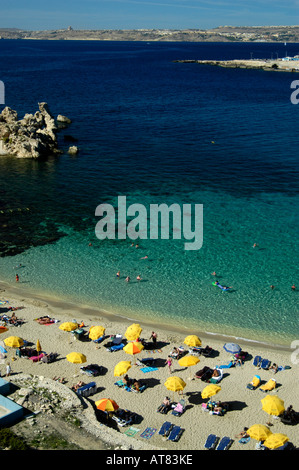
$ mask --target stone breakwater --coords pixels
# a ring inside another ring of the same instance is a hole
[[[250,60],[242,60],[238,59],[234,60],[195,60],[192,59],[188,60],[176,60],[173,62],[182,63],[195,63],[200,64],[217,66],[230,68],[257,69],[271,71],[298,72],[299,72],[299,60],[291,60],[289,61],[280,59],[274,60],[260,60],[256,59]]]
[[[56,134],[60,127],[70,124],[71,120],[61,115],[57,115],[57,123],[50,112],[47,102],[38,103],[39,110],[32,114],[25,114],[24,118],[19,121],[17,112],[8,107],[4,108],[0,115],[0,155],[12,155],[21,158],[32,158],[36,159],[42,157],[46,157],[50,155],[56,155],[62,153],[58,146]]]

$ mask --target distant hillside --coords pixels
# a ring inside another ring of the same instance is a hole
[[[67,29],[57,30],[33,31],[29,31],[12,28],[0,28],[0,38],[7,39],[33,39],[56,40],[100,40],[123,41],[160,41],[211,42],[227,42],[231,41],[244,42],[299,42],[299,26],[264,26],[244,27],[222,26],[208,30],[193,29],[181,30],[147,29],[125,30],[74,30],[70,25]]]

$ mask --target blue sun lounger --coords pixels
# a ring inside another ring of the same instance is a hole
[[[269,369],[271,363],[272,362],[267,359],[262,359],[260,366],[262,369],[267,370]]]
[[[171,440],[173,442],[177,442],[179,439],[183,431],[183,429],[179,426],[173,426],[168,437],[168,440]]]
[[[207,439],[205,445],[204,444],[205,449],[212,450],[214,450],[216,446],[219,441],[219,437],[213,434],[210,434]]]
[[[253,359],[253,364],[255,367],[259,367],[262,360],[261,356],[255,356],[254,361]]]
[[[173,424],[167,421],[163,423],[158,433],[158,434],[163,436],[166,437],[168,436],[170,432],[173,427]]]
[[[111,347],[107,349],[111,352],[114,352],[120,350],[122,350],[124,348],[124,344],[122,342],[121,344],[115,345],[114,345]]]
[[[231,438],[227,437],[223,437],[217,447],[216,450],[228,450],[231,445],[232,445],[233,441]]]

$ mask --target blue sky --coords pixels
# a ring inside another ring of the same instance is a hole
[[[126,29],[149,28],[182,29],[186,28],[207,29],[223,25],[243,26],[264,25],[291,25],[298,24],[299,10],[299,0],[177,0],[42,0],[1,0],[0,19],[0,27],[15,27],[29,30],[66,28],[71,25],[75,29]]]

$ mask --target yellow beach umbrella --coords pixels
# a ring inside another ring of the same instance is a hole
[[[165,386],[168,390],[176,392],[177,391],[181,391],[185,389],[186,383],[180,378],[176,376],[171,376],[173,377],[169,377],[164,384]]]
[[[210,384],[205,387],[201,393],[202,399],[209,398],[214,395],[217,394],[221,389],[222,388],[214,384]]]
[[[201,341],[198,337],[199,336],[194,335],[190,335],[185,338],[184,343],[185,344],[191,347],[196,347],[201,346],[202,342]]]
[[[90,328],[89,333],[89,338],[93,340],[97,340],[98,339],[102,336],[103,336],[105,332],[105,328],[101,326],[94,326]]]
[[[125,333],[125,336],[128,341],[134,341],[138,338],[139,338],[142,331],[142,329],[139,324],[132,324],[132,325],[128,327]]]
[[[41,350],[41,345],[39,339],[38,339],[36,344],[36,348],[37,352],[40,352]]]
[[[71,352],[73,353],[69,353],[66,357],[69,362],[74,363],[83,363],[87,360],[85,355],[81,353],[75,352]]]
[[[266,397],[261,400],[262,404],[262,409],[270,415],[273,415],[278,416],[285,410],[284,405],[284,401],[279,398],[278,396],[272,395],[266,395]]]
[[[78,328],[78,324],[73,322],[63,322],[59,327],[60,330],[67,331],[72,331]]]
[[[9,329],[4,326],[0,326],[0,334],[9,331],[7,330]]]
[[[283,446],[289,439],[287,436],[281,433],[273,433],[265,440],[266,441],[262,444],[266,447],[270,449],[276,449],[279,447]]]
[[[181,358],[178,362],[180,366],[185,367],[190,367],[196,365],[199,361],[200,363],[200,359],[194,356],[189,355]]]
[[[130,342],[122,349],[128,354],[134,355],[140,353],[144,348],[144,346],[139,342]]]
[[[15,336],[11,336],[5,339],[4,340],[5,345],[11,347],[16,348],[20,347],[24,345],[24,342],[22,338]]]
[[[120,376],[126,374],[127,372],[131,367],[131,362],[129,361],[121,361],[115,366],[114,371],[114,376]]]
[[[103,398],[95,402],[97,409],[108,412],[112,412],[117,410],[119,407],[115,401],[111,399],[107,398]]]
[[[254,424],[246,431],[249,436],[254,439],[258,441],[263,441],[267,439],[272,433],[270,429],[266,426],[261,424]]]

